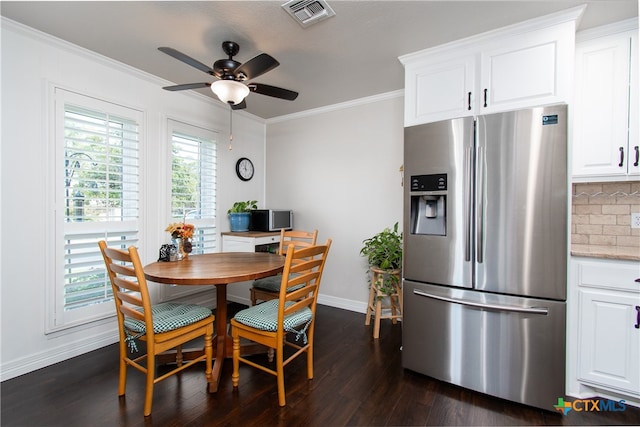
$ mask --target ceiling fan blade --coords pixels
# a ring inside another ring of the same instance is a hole
[[[176,91],[192,89],[197,89],[201,88],[210,87],[212,83],[191,83],[187,84],[183,84],[164,87],[162,88],[169,91]]]
[[[247,107],[246,100],[243,100],[242,102],[236,105],[237,104],[230,104],[232,110],[237,110],[244,109]]]
[[[273,86],[257,83],[251,83],[247,85],[251,91],[260,94],[273,97],[287,100],[292,101],[296,99],[299,93],[294,91]]]
[[[174,49],[169,47],[159,47],[158,50],[171,56],[174,58],[187,64],[210,75],[214,75],[214,70],[210,67],[185,54]]]
[[[279,65],[278,61],[266,53],[262,53],[247,61],[235,70],[234,75],[241,80],[250,80],[259,76],[271,70]]]

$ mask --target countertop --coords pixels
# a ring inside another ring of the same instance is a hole
[[[273,232],[251,231],[247,231],[245,232],[222,232],[221,235],[252,238],[257,238],[275,236],[279,236],[281,231]]]
[[[598,246],[578,244],[572,244],[571,249],[571,255],[574,256],[606,259],[621,260],[640,261],[640,248],[622,247],[616,247]]]

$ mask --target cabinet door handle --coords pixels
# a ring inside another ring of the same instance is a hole
[[[637,329],[640,329],[640,306],[636,306],[635,308],[637,313],[636,322],[637,323],[633,326]]]
[[[468,110],[470,110],[472,109],[471,102],[472,92],[468,92]],[[636,147],[636,152],[638,152],[638,147]]]
[[[621,167],[623,167],[624,161],[624,148],[622,147],[619,148],[620,154],[620,161],[618,166]]]
[[[635,161],[633,165],[637,167],[639,165],[640,161],[640,147],[636,145],[634,148],[635,152]]]
[[[484,91],[484,106],[486,109],[487,105],[487,95],[488,89],[485,88]]]

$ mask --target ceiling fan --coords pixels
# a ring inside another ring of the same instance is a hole
[[[294,101],[299,93],[290,90],[259,83],[243,83],[257,77],[273,69],[279,65],[278,61],[266,53],[262,53],[242,64],[232,58],[239,52],[239,45],[231,41],[226,41],[221,44],[223,50],[229,58],[215,61],[212,68],[170,47],[158,47],[159,50],[193,67],[219,79],[211,83],[192,83],[163,87],[164,90],[176,91],[209,87],[218,97],[222,101],[230,104],[233,110],[246,108],[246,102],[244,98],[251,92],[286,100]]]

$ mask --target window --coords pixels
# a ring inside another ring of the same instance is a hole
[[[169,125],[171,138],[171,217],[173,222],[186,222],[194,224],[195,228],[194,241],[194,253],[205,253],[214,252],[216,245],[216,230],[215,226],[216,212],[216,182],[217,160],[217,147],[214,133],[209,131],[179,122],[170,121]]]
[[[209,253],[217,251],[216,206],[217,169],[218,150],[215,132],[169,119],[168,124],[168,143],[171,153],[169,157],[170,161],[171,175],[170,182],[171,194],[169,218],[171,222],[188,222],[195,226],[193,245],[193,253]],[[161,286],[158,291],[161,302],[190,295],[201,292],[210,292],[212,287],[204,286]]]
[[[49,329],[54,330],[113,315],[112,290],[97,243],[104,238],[112,246],[126,247],[137,243],[139,226],[139,145],[142,114],[138,111],[56,88],[55,93],[56,152],[55,243],[56,264],[55,285],[55,310],[49,318]]]

